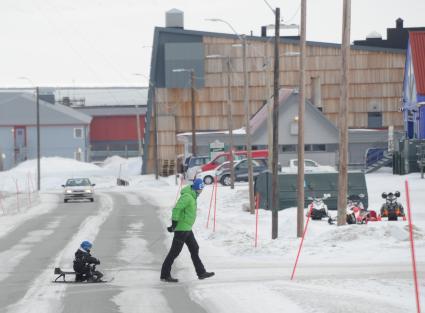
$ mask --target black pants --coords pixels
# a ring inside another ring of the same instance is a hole
[[[185,243],[188,248],[191,255],[191,258],[198,276],[204,274],[206,271],[203,264],[199,257],[199,247],[192,231],[175,231],[173,241],[169,252],[162,266],[161,273],[161,278],[165,278],[170,276],[171,270],[172,265],[174,261],[180,253]]]

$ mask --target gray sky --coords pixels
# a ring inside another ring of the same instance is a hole
[[[230,33],[230,29],[224,24],[205,21],[205,18],[219,18],[228,20],[239,33],[253,33],[260,36],[260,27],[274,22],[273,14],[263,0],[219,0],[207,1],[182,0],[178,1],[164,0],[0,0],[0,37],[2,41],[2,50],[0,54],[0,87],[30,86],[29,80],[17,79],[23,76],[29,78],[35,86],[133,86],[148,85],[145,77],[133,75],[137,73],[148,75],[149,69],[154,26],[165,26],[165,11],[174,8],[184,11],[185,29]],[[364,38],[372,31],[378,31],[386,39],[386,27],[395,27],[395,20],[399,17],[404,18],[404,27],[414,27],[425,26],[423,15],[425,11],[425,0],[352,0],[352,22],[351,41]],[[330,42],[341,42],[342,9],[342,0],[307,0],[307,40]],[[299,0],[284,1],[267,0],[274,7],[280,7],[284,22],[299,23]]]

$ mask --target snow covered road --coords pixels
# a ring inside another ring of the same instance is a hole
[[[86,202],[72,202],[65,204],[59,195],[49,195],[49,199],[55,198],[58,206],[52,210],[36,216],[0,238],[0,258],[1,262],[0,281],[2,288],[0,295],[0,312],[17,313],[41,312],[45,313],[72,312],[91,312],[95,313],[126,312],[205,312],[199,305],[191,300],[187,291],[179,286],[166,286],[159,281],[159,270],[166,251],[164,244],[165,234],[157,212],[157,208],[133,193],[124,194],[110,193],[99,193],[94,203]],[[52,284],[54,266],[60,266],[63,270],[72,268],[73,253],[78,247],[79,242],[86,239],[92,240],[94,244],[93,252],[102,262],[100,268],[107,276],[115,278],[113,282],[106,284],[76,285]]]
[[[326,313],[353,312],[357,313],[376,312],[390,313],[415,311],[414,293],[405,222],[347,226],[339,228],[318,222],[311,224],[294,282],[289,281],[298,241],[295,237],[294,210],[281,211],[279,220],[281,233],[278,241],[271,241],[269,231],[270,219],[269,212],[260,210],[260,241],[258,249],[253,248],[253,216],[241,210],[246,194],[246,184],[240,184],[233,191],[220,187],[217,212],[217,231],[205,228],[211,191],[208,186],[199,199],[198,217],[194,230],[200,246],[200,255],[207,269],[216,272],[216,277],[202,281],[197,278],[186,247],[173,265],[173,275],[180,279],[179,284],[166,284],[159,281],[159,271],[172,239],[166,231],[178,187],[171,178],[157,181],[150,177],[140,177],[129,187],[99,188],[94,204],[87,202],[63,203],[60,193],[42,193],[38,204],[23,215],[0,216],[0,224],[5,226],[0,233],[0,312],[11,313],[105,313],[112,312],[129,313],[144,312],[167,313],[279,312]],[[71,269],[73,254],[80,242],[86,239],[94,241],[93,254],[102,261],[99,269],[115,280],[106,284],[76,285],[53,284],[53,266]],[[417,228],[415,232],[422,303],[424,303],[425,277],[425,239],[423,211],[417,210],[415,214]],[[422,196],[420,182],[416,182],[413,203],[419,203]],[[378,175],[371,177],[382,184]]]

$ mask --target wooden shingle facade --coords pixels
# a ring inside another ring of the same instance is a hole
[[[189,67],[193,58],[196,81],[196,131],[203,131],[227,129],[227,68],[226,59],[207,57],[213,55],[230,56],[232,106],[234,129],[244,126],[243,85],[243,66],[242,51],[238,37],[234,35],[202,32],[171,28],[156,28],[155,33],[151,69],[151,85],[149,93],[145,141],[144,172],[150,174],[153,170],[154,115],[153,102],[157,107],[158,133],[158,160],[171,160],[183,152],[183,148],[176,138],[177,133],[191,131],[191,95],[189,75],[180,75],[178,88],[167,84],[163,76],[171,75],[169,70],[172,65],[176,67]],[[353,46],[351,51],[350,66],[350,79],[349,128],[368,128],[370,114],[380,114],[382,121],[381,129],[393,125],[397,129],[403,129],[403,118],[400,112],[405,58],[405,50],[370,47]],[[314,42],[307,42],[306,78],[319,78],[321,99],[319,108],[334,125],[338,126],[338,111],[340,92],[340,72],[341,68],[340,45]],[[247,67],[249,78],[249,101],[251,114],[255,113],[271,95],[273,80],[272,65],[273,41],[266,37],[247,37]],[[280,87],[298,88],[299,80],[299,57],[295,53],[299,51],[298,40],[282,39],[280,43]],[[169,61],[164,55],[172,56],[172,51],[167,50],[167,42],[179,43],[196,42],[203,54],[203,58],[199,64],[199,55],[192,57],[188,50],[188,60],[179,65],[181,58]],[[307,98],[313,98],[311,80],[307,79],[306,93]]]

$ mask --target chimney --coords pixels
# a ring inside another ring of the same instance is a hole
[[[403,29],[403,19],[399,18],[396,20],[396,28],[399,29]]]
[[[261,37],[267,37],[267,26],[262,26],[261,29]]]
[[[321,97],[321,83],[320,76],[315,76],[317,77],[311,77],[311,100],[313,104],[314,105],[319,109],[321,110],[322,108]]]
[[[183,29],[184,27],[184,12],[174,8],[166,12],[166,27],[169,28],[176,28]]]

